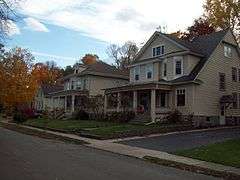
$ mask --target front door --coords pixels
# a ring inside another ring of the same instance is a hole
[[[140,96],[140,100],[139,104],[142,106],[143,106],[145,112],[148,112],[150,109],[150,98],[149,93],[141,93]]]
[[[219,116],[220,120],[219,118],[220,122],[220,125],[225,125],[226,124],[225,115],[225,106],[221,106],[220,113],[220,118]]]

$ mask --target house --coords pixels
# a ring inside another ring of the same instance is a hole
[[[55,109],[63,109],[65,112],[72,113],[80,107],[86,97],[94,97],[100,95],[104,95],[104,90],[102,89],[108,88],[112,88],[117,86],[121,86],[128,83],[129,76],[129,72],[125,71],[121,71],[110,65],[98,60],[96,60],[89,63],[81,64],[77,63],[74,67],[74,73],[64,77],[60,80],[63,85],[61,90],[53,86],[49,89],[49,92],[45,93],[44,92],[45,89],[40,90],[36,99],[39,99],[38,96],[43,97],[48,100],[45,100],[46,104],[43,108],[48,107],[52,110]]]
[[[226,117],[231,117],[240,118],[240,52],[236,41],[230,29],[225,30],[202,36],[189,40],[182,40],[170,34],[166,34],[159,32],[155,32],[139,52],[130,67],[130,80],[129,84],[112,88],[105,89],[105,112],[118,111],[122,110],[121,103],[113,104],[110,97],[114,95],[120,99],[128,97],[129,101],[128,107],[136,112],[140,116],[142,114],[154,121],[159,120],[170,112],[176,109],[180,111],[184,116],[193,115],[194,121],[201,121],[210,122],[216,124],[225,124]]]
[[[52,98],[50,94],[54,92],[62,91],[65,88],[61,85],[52,85],[44,84],[39,87],[36,95],[34,101],[34,108],[39,111],[42,111],[51,108],[53,106],[52,102]]]

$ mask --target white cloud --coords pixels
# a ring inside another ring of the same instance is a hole
[[[8,36],[11,36],[21,34],[19,27],[14,22],[10,20],[8,20],[3,28],[4,28],[5,31]]]
[[[128,40],[133,40],[139,43],[146,40],[156,29],[158,25],[167,24],[169,32],[176,31],[180,29],[184,29],[188,26],[192,24],[193,20],[202,14],[202,0],[170,0],[166,1],[154,0],[96,0],[50,0],[26,0],[22,7],[21,13],[33,17],[41,21],[81,32],[85,35],[101,40],[109,42],[121,43]]]
[[[36,19],[29,17],[27,18],[24,19],[24,20],[26,24],[26,27],[24,28],[30,29],[34,31],[45,32],[49,32],[48,28],[42,23],[40,22]]]
[[[32,52],[32,54],[36,56],[48,58],[58,60],[77,60],[77,59],[72,57],[60,56],[46,53],[36,52]]]

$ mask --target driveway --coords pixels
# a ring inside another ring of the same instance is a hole
[[[210,144],[220,142],[231,139],[240,138],[240,128],[235,128],[233,129],[229,129],[213,130],[209,131],[193,132],[184,133],[167,135],[161,136],[143,138],[132,140],[122,141],[118,143],[120,143],[132,146],[161,151],[170,152],[174,152],[178,150],[190,149],[192,148]]]
[[[86,180],[92,180],[96,179],[101,180],[135,180],[133,179],[142,180],[154,180],[158,179],[165,180],[175,180],[179,179],[190,180],[213,180],[218,178],[212,177],[180,170],[168,167],[161,166],[149,163],[138,159],[115,154],[79,145],[75,145],[51,140],[47,140],[18,133],[0,128],[0,179],[7,180],[11,180],[15,179],[22,180],[77,180],[81,179]]]

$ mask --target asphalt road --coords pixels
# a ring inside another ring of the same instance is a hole
[[[231,139],[240,138],[240,128],[236,128],[234,129],[225,129],[208,131],[198,132],[184,133],[178,134],[174,134],[162,136],[152,137],[139,139],[124,141],[120,142],[120,143],[132,146],[145,148],[149,149],[162,151],[169,152],[174,152],[178,150],[190,149],[193,148],[214,143],[220,142]]]
[[[213,180],[218,178],[193,173],[176,169],[153,164],[137,159],[90,148],[80,145],[76,145],[50,140],[43,139],[36,137],[25,135],[15,132],[0,128],[0,179],[3,180],[81,180],[129,180],[154,180],[158,179],[165,180],[181,179],[188,180]]]

